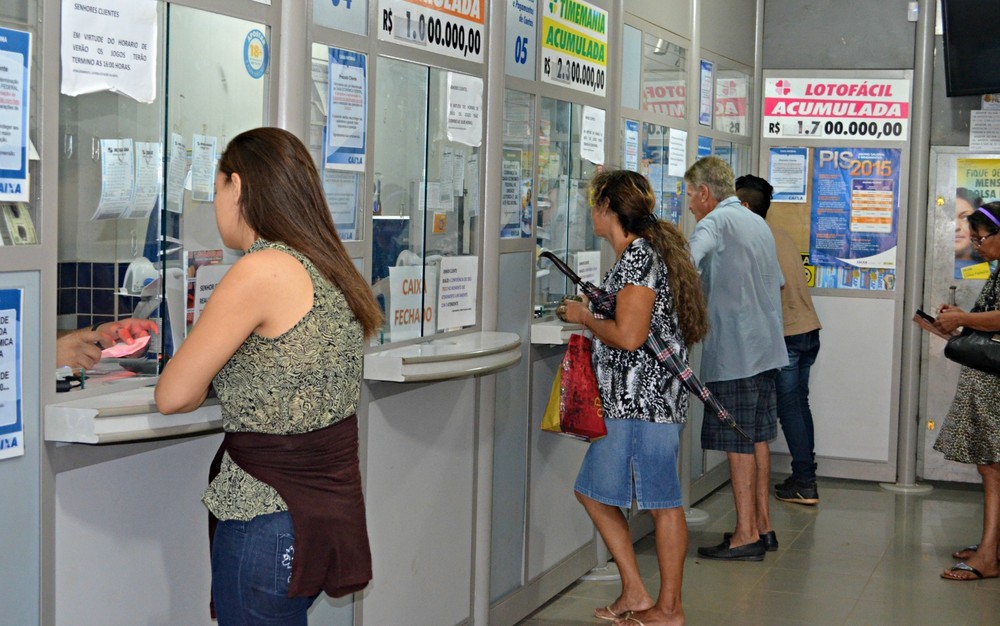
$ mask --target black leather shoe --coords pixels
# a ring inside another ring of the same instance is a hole
[[[775,531],[772,530],[765,534],[759,535],[760,539],[764,542],[766,551],[772,552],[777,550],[779,546]],[[733,534],[732,532],[724,533],[724,542],[728,544],[730,541]]]
[[[709,547],[699,547],[697,551],[700,556],[709,559],[743,561],[763,561],[766,552],[765,541],[762,539],[756,542],[735,547],[731,547],[727,541],[723,541],[720,545]]]

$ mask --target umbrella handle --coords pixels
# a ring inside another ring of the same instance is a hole
[[[578,285],[581,283],[581,279],[569,266],[553,253],[549,251],[543,251],[539,256],[549,259],[557,268],[561,272],[569,278],[574,284]]]

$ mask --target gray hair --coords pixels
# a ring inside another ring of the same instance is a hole
[[[734,183],[734,174],[726,161],[714,156],[708,156],[698,160],[685,172],[684,177],[688,184],[696,187],[705,184],[717,202],[721,201],[736,194]]]

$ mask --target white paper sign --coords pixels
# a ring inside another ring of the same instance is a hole
[[[123,94],[143,103],[154,102],[156,94],[157,42],[157,0],[89,0],[85,1],[63,0],[61,42],[62,78],[61,93],[72,96],[107,90]]]
[[[669,128],[669,143],[667,176],[682,177],[686,170],[686,149],[687,131]]]
[[[975,151],[993,151],[1000,150],[1000,110],[972,110],[971,115],[971,120],[969,138],[969,149]]]
[[[136,142],[135,175],[135,190],[134,199],[128,210],[122,217],[139,219],[147,217],[152,211],[155,206],[160,194],[162,185],[162,145],[158,142]]]
[[[214,264],[201,266],[197,268],[195,276],[195,298],[194,307],[193,320],[196,324],[198,319],[214,290],[230,267],[232,265]]]
[[[482,142],[482,118],[483,82],[481,78],[450,72],[448,72],[447,137],[451,141],[475,147],[480,146]]]
[[[170,159],[168,163],[166,187],[166,208],[170,211],[180,213],[182,208],[183,195],[188,168],[188,162],[187,149],[182,136],[176,133],[171,133],[171,144]]]
[[[192,198],[197,201],[210,202],[214,201],[214,189],[217,137],[195,134],[192,141],[191,182]]]
[[[438,326],[444,329],[475,325],[477,313],[476,306],[478,275],[478,257],[474,256],[443,257],[440,264],[440,276],[438,296]]]
[[[605,111],[601,109],[585,106],[583,107],[580,140],[580,157],[595,164],[600,165],[604,163],[605,154],[604,147]]]
[[[101,195],[93,220],[119,218],[129,210],[134,192],[134,154],[132,139],[100,140],[101,181]]]
[[[424,334],[434,334],[436,325],[435,307],[437,282],[437,273],[434,267],[415,266],[389,267],[390,303],[388,314],[390,325],[390,340],[394,342],[420,337],[422,328]]]
[[[600,251],[580,251],[576,253],[576,272],[582,280],[596,285],[600,285],[600,261],[601,255]],[[577,293],[582,295],[583,291],[579,288],[577,288]]]

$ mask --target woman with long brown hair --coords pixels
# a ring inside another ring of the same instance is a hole
[[[217,520],[212,543],[212,597],[220,625],[251,623],[307,624],[306,612],[321,590],[334,597],[364,588],[371,577],[371,562],[359,470],[356,408],[359,401],[364,338],[372,335],[381,323],[380,309],[337,235],[314,163],[303,143],[290,133],[276,128],[257,128],[234,137],[223,153],[215,183],[214,204],[218,229],[225,246],[247,252],[226,272],[182,346],[163,370],[154,395],[162,413],[186,412],[200,407],[213,385],[222,406],[225,439],[213,467],[213,478],[202,499]]]
[[[684,621],[681,599],[683,568],[688,539],[677,467],[679,439],[688,408],[688,393],[679,379],[642,346],[652,334],[669,345],[682,360],[687,361],[687,346],[702,340],[708,331],[707,310],[698,275],[689,255],[685,238],[673,224],[655,218],[656,199],[647,178],[631,171],[606,171],[597,174],[591,182],[591,209],[595,234],[609,241],[617,257],[601,288],[616,295],[615,319],[600,319],[590,311],[587,303],[566,299],[557,312],[564,320],[582,324],[594,334],[593,363],[600,390],[608,436],[589,445],[574,490],[606,543],[621,573],[622,592],[612,603],[597,609],[594,616],[617,623],[680,624]],[[641,580],[627,521],[620,508],[629,508],[634,501],[653,516],[661,584],[655,603]]]

